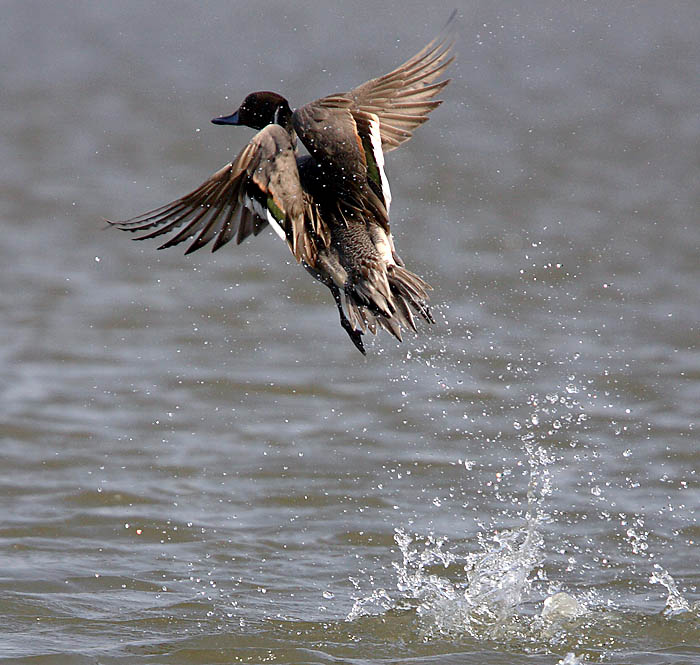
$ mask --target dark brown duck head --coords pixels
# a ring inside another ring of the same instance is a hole
[[[249,94],[238,109],[231,115],[215,118],[210,122],[221,125],[244,125],[259,131],[270,124],[278,124],[287,129],[291,129],[291,122],[292,112],[286,99],[277,93],[266,91],[262,91]]]

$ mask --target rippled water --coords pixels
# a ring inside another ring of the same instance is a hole
[[[695,3],[558,3],[539,0],[527,3],[475,3],[462,6],[457,62],[443,104],[411,142],[387,157],[395,235],[404,260],[433,284],[437,325],[400,345],[384,334],[362,359],[341,330],[329,294],[293,264],[286,249],[269,233],[241,247],[184,257],[103,229],[99,219],[133,215],[189,191],[239,150],[251,132],[211,126],[209,118],[231,111],[249,90],[269,88],[288,94],[294,105],[356,84],[408,58],[438,30],[453,5],[359,2],[349,9],[309,4],[5,2],[0,32],[3,72],[0,199],[0,441],[0,602],[2,662],[45,663],[565,663],[697,663],[700,659],[698,420],[700,397],[699,330],[700,14]]]

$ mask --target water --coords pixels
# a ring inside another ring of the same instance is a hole
[[[0,50],[4,67],[0,143],[0,338],[0,507],[0,661],[23,663],[538,663],[694,663],[700,661],[698,436],[700,279],[698,205],[700,18],[695,3],[568,5],[533,2],[464,4],[452,83],[429,123],[387,160],[397,245],[407,264],[433,284],[437,325],[400,345],[384,334],[362,359],[345,337],[327,292],[291,263],[287,250],[270,234],[217,254],[164,252],[102,228],[100,218],[133,215],[187,192],[234,155],[251,134],[209,125],[209,118],[231,111],[251,89],[272,88],[289,95],[294,105],[363,81],[402,61],[434,35],[454,5],[364,2],[338,10],[307,3],[276,5],[4,2]]]

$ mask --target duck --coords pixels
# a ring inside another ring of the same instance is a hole
[[[158,249],[170,248],[189,240],[185,255],[210,245],[213,252],[235,239],[236,245],[269,227],[287,246],[297,262],[331,291],[342,326],[356,348],[365,356],[364,334],[383,329],[402,342],[402,330],[417,332],[417,318],[430,324],[436,323],[428,303],[430,284],[407,268],[397,252],[389,221],[391,192],[385,169],[385,155],[410,139],[414,130],[427,121],[429,114],[443,102],[435,98],[451,80],[442,76],[452,62],[454,12],[440,35],[398,67],[347,92],[332,94],[293,109],[285,97],[269,90],[250,93],[232,114],[213,118],[214,125],[244,126],[258,131],[236,157],[191,192],[174,201],[124,221],[104,220],[117,229],[139,233],[135,240],[169,237]],[[299,154],[299,141],[308,153]]]

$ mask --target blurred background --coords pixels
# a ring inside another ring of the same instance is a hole
[[[0,661],[36,663],[194,663],[239,662],[475,663],[694,662],[700,658],[698,538],[700,237],[700,9],[696,2],[465,2],[460,4],[456,62],[440,106],[410,142],[386,156],[397,248],[409,267],[432,283],[437,324],[398,344],[385,333],[370,341],[364,359],[344,335],[329,293],[296,265],[285,246],[269,231],[239,246],[187,256],[106,228],[101,218],[124,219],[180,197],[237,155],[253,130],[211,126],[210,118],[233,111],[249,91],[275,89],[296,106],[383,74],[410,57],[441,30],[455,3],[175,2],[8,2],[1,3],[0,188],[0,508]],[[562,611],[543,616],[544,601],[561,592]]]

